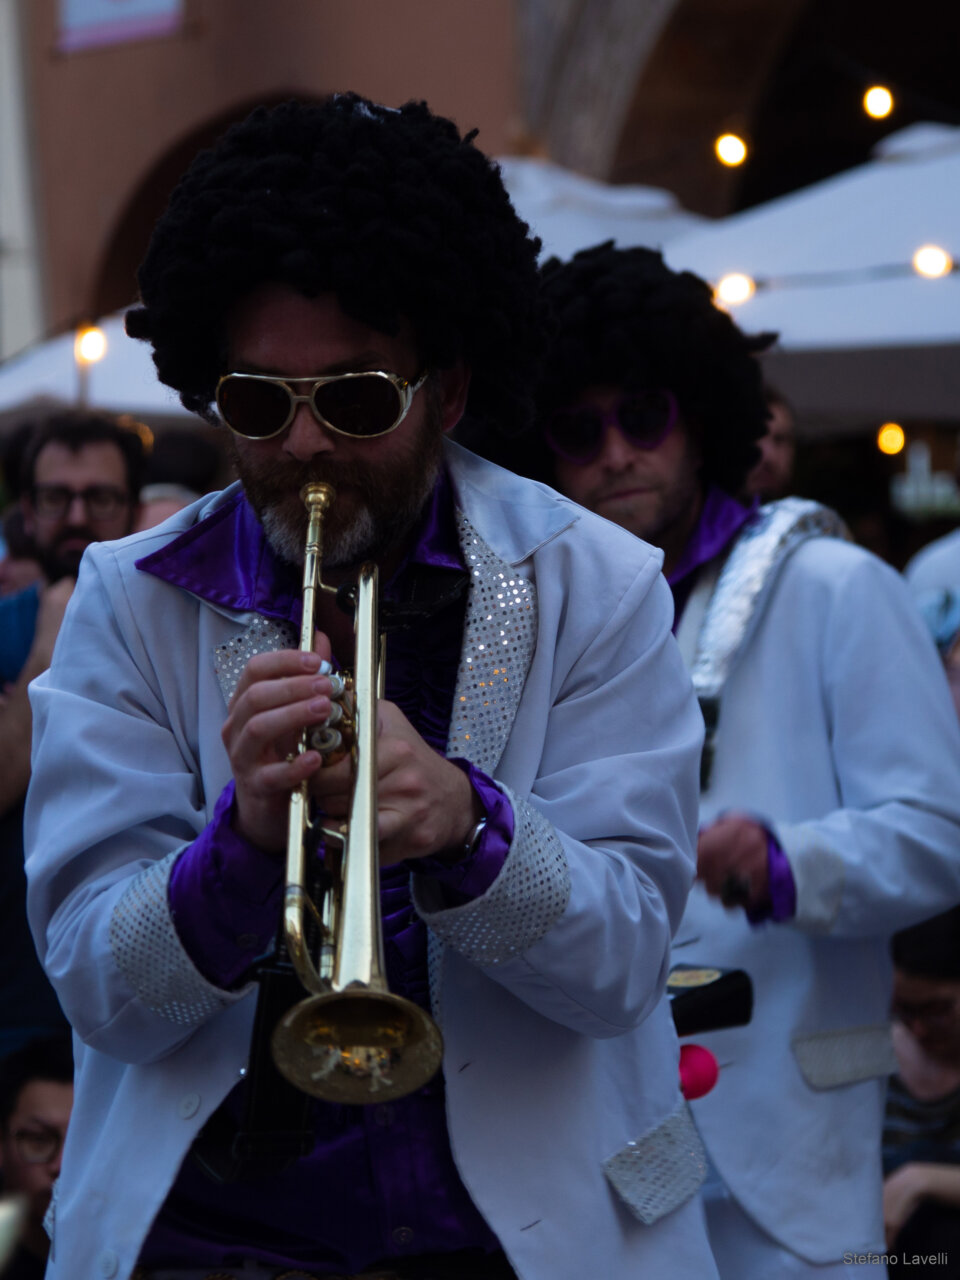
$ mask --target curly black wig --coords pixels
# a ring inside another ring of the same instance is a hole
[[[692,273],[671,271],[657,251],[644,248],[618,248],[610,241],[577,253],[568,263],[552,257],[542,268],[544,295],[551,312],[552,336],[539,388],[537,412],[542,417],[571,404],[590,387],[667,388],[675,394],[684,420],[694,433],[702,450],[704,480],[736,495],[759,455],[754,442],[766,431],[767,408],[756,354],[776,339],[774,334],[744,335],[729,316],[714,304],[711,286]],[[538,433],[532,433],[507,465],[552,482],[553,457]],[[495,456],[480,440],[463,438],[472,447]]]
[[[256,110],[192,163],[158,222],[138,277],[142,305],[127,312],[127,332],[152,343],[159,379],[178,390],[183,406],[211,420],[216,381],[225,371],[224,321],[236,302],[264,283],[287,284],[308,297],[332,291],[347,315],[382,332],[394,335],[405,318],[411,325],[425,366],[447,368],[461,357],[473,372],[467,412],[475,419],[513,430],[532,417],[532,387],[543,342],[536,240],[514,211],[495,165],[449,120],[433,114],[423,101],[389,109],[352,94],[337,94],[319,103],[290,102]]]

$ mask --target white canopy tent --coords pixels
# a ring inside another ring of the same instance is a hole
[[[672,267],[689,269],[715,283],[727,273],[740,272],[759,282],[756,294],[730,311],[740,326],[750,332],[772,330],[781,334],[778,346],[763,359],[769,377],[795,404],[804,427],[810,430],[853,430],[890,417],[943,420],[960,418],[960,275],[955,271],[939,279],[925,279],[908,270],[914,253],[922,244],[936,244],[960,260],[960,129],[939,125],[915,125],[885,139],[870,162],[825,181],[669,241],[664,254]]]
[[[88,405],[113,412],[148,418],[187,417],[175,393],[158,381],[148,344],[128,338],[124,330],[122,316],[111,316],[99,323],[106,337],[106,351],[101,361],[88,365],[83,375],[74,357],[74,333],[70,332],[36,345],[0,366],[0,414],[8,415],[10,411],[38,400],[51,400],[76,404],[81,400],[81,378],[87,379],[83,398]]]
[[[579,249],[613,237],[623,245],[643,244],[662,245],[674,236],[690,232],[706,220],[682,210],[670,193],[643,187],[611,187],[575,174],[548,162],[511,157],[499,160],[505,183],[519,214],[543,240],[543,255],[568,256]],[[90,406],[147,418],[188,419],[175,393],[158,382],[147,344],[126,337],[121,316],[112,316],[100,322],[108,340],[104,359],[88,367],[85,400]],[[9,417],[11,411],[38,399],[77,402],[80,395],[80,375],[73,353],[74,337],[71,332],[42,343],[0,365],[0,417]]]
[[[706,224],[707,219],[682,209],[671,192],[644,186],[612,186],[577,174],[545,160],[510,157],[497,160],[514,207],[543,243],[542,257],[556,256],[566,259],[581,249],[612,239],[625,248],[640,245],[657,248]]]

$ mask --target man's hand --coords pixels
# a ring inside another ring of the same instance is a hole
[[[395,704],[384,701],[379,704],[378,731],[378,826],[381,866],[462,849],[472,829],[482,815],[480,804],[466,775],[427,744]],[[349,759],[313,775],[311,790],[326,813],[336,819],[347,815],[352,778]]]
[[[35,631],[28,664],[32,672],[39,674],[50,666],[54,647],[63,619],[65,611],[76,585],[74,577],[65,577],[41,590]]]
[[[702,881],[708,894],[719,899],[727,906],[742,906],[752,909],[761,908],[769,899],[767,834],[763,826],[750,817],[728,813],[700,831],[698,840],[697,857],[697,878]]]
[[[285,849],[291,791],[322,768],[320,754],[312,750],[296,755],[300,732],[306,727],[324,723],[331,711],[329,678],[319,674],[321,659],[331,657],[328,638],[317,632],[317,653],[303,653],[298,650],[282,650],[254,656],[245,668],[231,702],[221,735],[229,758],[235,784],[234,830],[246,840],[265,851],[280,854]]]
[[[897,1169],[884,1180],[883,1191],[883,1206],[886,1246],[891,1247],[905,1224],[926,1197],[930,1194],[927,1186],[929,1166],[918,1163],[907,1163]]]
[[[960,1167],[946,1164],[910,1162],[899,1167],[883,1181],[883,1207],[886,1245],[892,1247],[903,1227],[924,1200],[933,1199],[956,1209],[960,1204]]]

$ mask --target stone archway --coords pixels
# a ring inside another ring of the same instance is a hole
[[[137,296],[136,274],[147,248],[154,225],[165,207],[174,186],[198,151],[211,144],[234,122],[244,118],[255,105],[271,105],[301,94],[280,93],[267,97],[259,96],[254,100],[245,101],[201,123],[161,154],[132,193],[119,217],[102,256],[88,314],[94,317],[108,315],[129,305]]]
[[[721,6],[714,0],[517,0],[526,116],[535,144],[554,161],[600,180],[640,183],[671,189],[688,208],[712,215],[730,208],[737,177],[712,161],[712,143],[719,128],[748,123],[782,50],[809,0],[728,0]]]

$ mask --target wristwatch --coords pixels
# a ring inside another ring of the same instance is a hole
[[[487,824],[487,817],[483,816],[474,826],[468,836],[464,844],[463,849],[459,857],[458,861],[464,861],[471,857],[477,850],[483,837]]]
[[[483,816],[475,825],[469,833],[462,847],[458,850],[451,850],[439,856],[446,865],[456,865],[469,859],[476,851],[483,837],[484,832],[487,826],[487,817]]]

